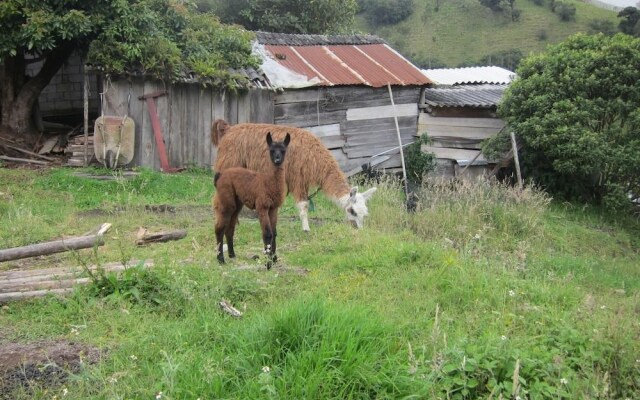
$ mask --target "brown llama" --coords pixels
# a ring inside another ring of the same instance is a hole
[[[319,188],[337,205],[345,211],[347,220],[359,229],[363,227],[364,217],[368,215],[367,201],[375,191],[375,187],[358,194],[358,187],[351,187],[334,157],[314,134],[304,129],[278,125],[246,123],[230,126],[226,121],[219,119],[212,124],[211,138],[213,143],[218,149],[214,171],[222,171],[231,167],[243,167],[256,171],[266,170],[270,162],[267,151],[261,144],[266,132],[272,132],[275,139],[282,138],[286,133],[291,135],[291,142],[289,148],[290,155],[284,162],[287,191],[292,194],[295,199],[304,231],[310,231],[308,216],[309,192],[314,187]]]
[[[287,133],[283,141],[273,141],[270,131],[266,135],[266,148],[269,153],[272,165],[263,171],[272,171],[259,173],[243,168],[229,168],[215,174],[214,183],[216,190],[213,200],[213,206],[216,219],[215,224],[215,231],[218,250],[217,258],[220,263],[224,263],[223,244],[223,236],[226,236],[229,258],[235,258],[233,239],[238,217],[243,205],[257,212],[261,227],[265,253],[268,257],[267,270],[275,262],[278,210],[285,198],[285,174],[283,164],[288,146],[290,142],[290,135]]]

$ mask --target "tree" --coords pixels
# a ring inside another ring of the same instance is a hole
[[[259,30],[271,32],[309,34],[333,34],[347,32],[351,29],[357,9],[357,0],[316,0],[312,1],[304,0],[242,0],[246,5],[234,18],[227,14],[228,22],[238,23],[250,30]],[[220,8],[228,10],[231,5],[225,7]]]
[[[640,9],[633,7],[627,7],[619,12],[618,17],[623,19],[619,23],[619,28],[621,32],[628,34],[633,36],[640,37]]]
[[[523,162],[531,178],[557,195],[575,199],[579,198],[614,207],[629,203],[628,194],[640,195],[640,68],[640,40],[621,34],[610,37],[600,34],[591,36],[578,34],[555,46],[549,48],[546,53],[523,59],[517,71],[517,78],[507,90],[498,110],[500,115],[520,140],[523,147]]]
[[[183,2],[174,0],[101,0],[91,1],[69,0],[5,0],[0,3],[0,28],[4,34],[0,36],[0,126],[22,136],[35,131],[30,116],[41,91],[74,51],[84,54],[88,51],[87,61],[102,66],[107,73],[135,72],[168,79],[189,76],[201,77],[204,82],[234,85],[236,81],[229,71],[230,68],[255,65],[257,61],[251,55],[250,42],[252,35],[239,28],[223,25],[212,14],[195,14],[195,9]],[[34,77],[26,78],[26,65],[33,60],[43,60],[43,67]]]

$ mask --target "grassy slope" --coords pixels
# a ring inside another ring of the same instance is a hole
[[[254,263],[250,257],[261,252],[259,227],[254,219],[242,218],[236,234],[238,259],[222,267],[216,263],[209,199],[212,191],[210,172],[186,172],[170,176],[146,171],[134,181],[93,181],[71,176],[72,170],[40,172],[0,169],[0,218],[5,226],[0,232],[0,248],[22,245],[66,235],[79,235],[104,222],[114,223],[104,246],[97,251],[99,263],[132,258],[152,258],[158,291],[148,294],[160,304],[126,298],[127,291],[104,298],[82,290],[64,300],[44,299],[15,303],[0,309],[0,342],[45,339],[79,341],[109,350],[98,365],[92,366],[64,386],[15,393],[15,399],[61,397],[65,386],[69,391],[64,398],[152,398],[160,391],[163,398],[398,398],[415,393],[420,398],[448,398],[467,390],[467,398],[488,398],[491,391],[511,395],[513,374],[520,374],[522,387],[514,391],[524,398],[636,398],[640,387],[638,320],[640,288],[640,227],[634,219],[622,224],[591,211],[564,204],[548,204],[545,196],[536,192],[468,186],[451,193],[446,187],[432,187],[422,199],[420,212],[405,214],[397,183],[381,183],[371,203],[366,229],[358,232],[343,223],[341,213],[320,196],[312,216],[324,219],[308,234],[302,234],[291,199],[283,207],[278,228],[280,260],[287,265],[307,268],[309,274],[237,270],[233,267]],[[47,267],[96,262],[90,249],[0,264],[0,269]],[[188,228],[187,240],[136,247],[133,243],[139,225],[154,230]],[[247,313],[238,321],[219,312],[217,303],[222,296]],[[146,204],[177,205],[177,212],[162,214],[143,211]],[[146,298],[143,278],[135,285]]]
[[[524,55],[543,50],[548,44],[557,43],[576,32],[589,32],[588,23],[595,19],[604,19],[612,21],[616,27],[619,21],[616,17],[617,13],[577,1],[566,0],[576,6],[576,21],[562,22],[557,15],[552,13],[548,7],[541,7],[528,0],[518,0],[515,7],[522,11],[520,22],[511,22],[508,18],[492,12],[475,0],[440,0],[440,8],[438,12],[434,12],[436,0],[417,0],[415,13],[407,20],[394,26],[373,28],[360,19],[358,23],[361,30],[379,35],[387,40],[403,54],[415,61],[426,65],[431,57],[452,68],[466,62],[474,62],[489,54],[514,49],[520,49]],[[539,35],[543,30],[546,35],[546,40],[539,40]]]

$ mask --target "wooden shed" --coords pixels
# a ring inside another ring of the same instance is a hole
[[[458,177],[464,169],[464,178],[474,178],[483,175],[495,165],[495,161],[485,159],[480,150],[482,141],[498,133],[506,124],[496,116],[496,110],[504,92],[515,76],[514,72],[495,66],[479,67],[423,70],[423,72],[435,85],[424,90],[421,97],[418,130],[420,134],[427,134],[432,144],[423,147],[423,151],[434,153],[437,158],[437,168],[433,175],[448,177]]]
[[[255,49],[264,61],[262,69],[273,85],[281,89],[273,95],[274,123],[302,127],[316,133],[331,151],[345,172],[369,162],[379,168],[398,169],[401,165],[396,122],[403,145],[414,142],[417,131],[418,103],[422,87],[430,83],[422,72],[378,37],[369,35],[326,36],[322,35],[287,35],[259,32]]]
[[[172,167],[198,166],[206,168],[215,162],[215,153],[209,138],[211,122],[221,117],[233,124],[244,122],[261,122],[302,127],[314,132],[333,153],[343,170],[348,171],[370,161],[380,168],[398,168],[401,164],[398,146],[397,126],[404,144],[411,143],[418,132],[418,105],[422,88],[431,82],[422,72],[378,37],[367,35],[326,36],[322,35],[294,35],[257,32],[253,52],[263,60],[259,71],[242,71],[252,80],[252,88],[236,95],[217,88],[204,88],[195,81],[167,84],[138,77],[105,77],[104,82],[104,115],[130,116],[135,122],[136,153],[131,165],[160,169],[160,162],[149,111],[146,103],[138,98],[153,93],[163,93],[155,102],[169,162]]]

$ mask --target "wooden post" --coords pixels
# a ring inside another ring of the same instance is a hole
[[[88,74],[86,69],[86,65],[83,64],[83,92],[84,114],[84,166],[87,167],[89,162],[88,157],[88,128],[89,90],[89,83]]]
[[[510,135],[512,144],[512,148],[516,170],[517,177],[519,189],[523,190],[523,185],[520,167],[518,153],[517,145],[515,136],[513,132],[510,132]]]
[[[405,195],[408,197],[409,193],[408,188],[408,182],[407,177],[404,157],[403,152],[403,148],[399,126],[395,105],[394,101],[391,87],[389,83],[387,85],[390,98],[391,102],[394,112],[394,118],[396,129],[399,146],[400,155],[403,174],[403,179],[405,191]]]

